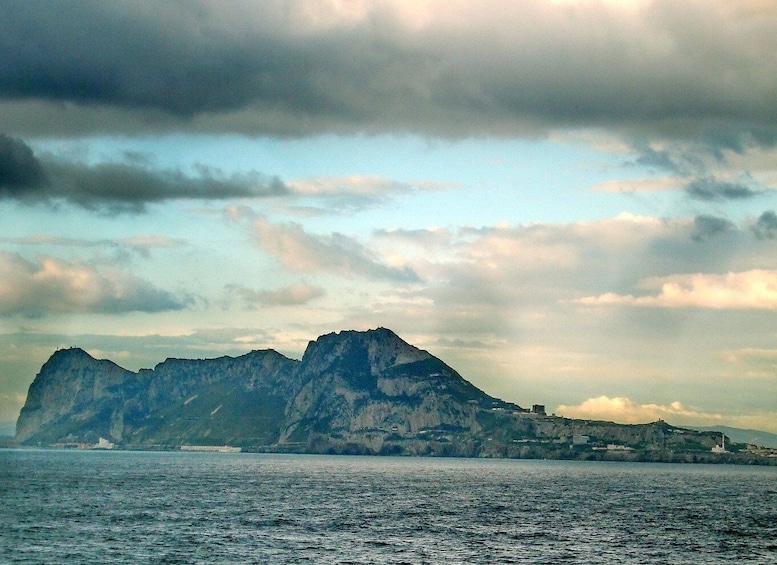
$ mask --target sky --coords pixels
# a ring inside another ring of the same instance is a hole
[[[172,357],[206,358],[271,348],[299,360],[308,342],[330,332],[388,327],[407,341],[436,355],[485,392],[526,407],[539,403],[558,415],[633,423],[663,419],[675,425],[723,425],[777,432],[777,5],[771,0],[481,0],[342,0],[134,2],[7,0],[0,7],[0,431],[11,433],[31,381],[56,348],[76,346],[135,371]]]

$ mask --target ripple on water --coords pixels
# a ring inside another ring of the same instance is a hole
[[[527,461],[292,456],[237,454],[17,451],[0,451],[0,523],[11,525],[0,530],[0,563],[134,563],[446,563],[614,563],[777,563],[776,468]]]

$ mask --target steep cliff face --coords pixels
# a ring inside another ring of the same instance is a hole
[[[172,445],[186,443],[225,443],[256,446],[308,445],[313,434],[340,436],[374,430],[384,435],[412,433],[442,427],[477,432],[477,411],[498,404],[506,404],[483,393],[434,356],[409,344],[389,330],[382,328],[365,332],[347,331],[325,335],[310,343],[301,361],[291,360],[273,351],[255,351],[242,356],[200,360],[168,359],[153,368],[132,373],[108,361],[94,359],[80,349],[57,351],[34,380],[17,425],[17,440],[23,443],[92,442],[101,436],[123,445]]]
[[[308,449],[314,442],[323,450],[322,441],[366,443],[379,452],[385,440],[434,431],[477,433],[483,429],[477,414],[497,406],[519,408],[486,395],[433,355],[403,341],[389,329],[381,328],[365,332],[347,331],[325,335],[310,343],[301,362],[287,358],[274,351],[255,351],[237,358],[199,359],[168,359],[153,368],[131,373],[109,361],[95,360],[80,349],[57,351],[45,365],[33,383],[17,425],[17,440],[23,443],[90,443],[102,436],[125,446],[159,446],[193,443]]]
[[[381,328],[365,332],[347,331],[325,335],[310,343],[301,361],[290,359],[272,350],[256,351],[234,358],[200,359],[170,359],[135,374],[107,360],[97,360],[77,348],[58,351],[45,363],[29,389],[27,400],[18,420],[16,440],[25,445],[93,444],[102,436],[125,448],[173,448],[185,444],[238,446],[253,450],[339,453],[427,454],[456,456],[606,458],[609,443],[630,448],[657,460],[667,460],[665,453],[676,451],[708,452],[718,439],[711,434],[677,429],[662,422],[637,426],[565,419],[529,413],[517,405],[494,398],[472,385],[438,358],[403,341],[391,331]],[[622,449],[613,456],[632,455]]]
[[[150,370],[142,370],[139,374],[140,386],[122,408],[124,426],[122,436],[130,444],[154,445],[199,444],[265,445],[275,442],[288,404],[298,388],[295,372],[298,362],[271,350],[252,352],[236,358],[228,357],[201,360],[169,359]]]
[[[487,395],[463,379],[458,373],[430,354],[406,343],[388,329],[381,328],[367,332],[344,332],[323,336],[308,346],[300,366],[301,380],[304,384],[292,403],[287,418],[288,423],[281,437],[282,442],[305,442],[313,433],[345,439],[367,434],[380,439],[371,442],[372,450],[380,451],[382,440],[391,435],[417,434],[422,431],[444,428],[477,433],[480,429],[476,416],[480,410],[508,404]]]
[[[297,362],[272,351],[256,351],[237,358],[226,357],[206,360],[169,359],[150,370],[142,370],[137,374],[104,360],[96,360],[80,349],[57,351],[43,367],[29,389],[28,396],[17,423],[16,440],[24,444],[45,443],[94,443],[101,437],[128,445],[161,445],[192,442],[223,443],[249,437],[272,441],[278,434],[278,429],[288,404],[296,391],[294,372]]]
[[[110,426],[110,407],[121,402],[136,375],[107,360],[96,360],[79,348],[58,350],[43,366],[30,387],[26,401],[17,423],[16,439],[22,443],[36,435],[48,437],[61,436],[66,437],[79,426],[70,425],[62,426],[64,422],[87,422],[106,437]]]

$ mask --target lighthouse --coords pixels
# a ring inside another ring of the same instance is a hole
[[[714,453],[728,453],[725,447],[725,435],[721,433],[721,443],[720,445],[716,444],[716,445],[712,447],[711,452]]]

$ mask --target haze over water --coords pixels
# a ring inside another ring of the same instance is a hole
[[[408,458],[382,458],[157,452],[30,451],[0,450],[0,561],[4,563],[132,564],[193,563],[662,563],[777,563],[777,468],[730,466]]]

